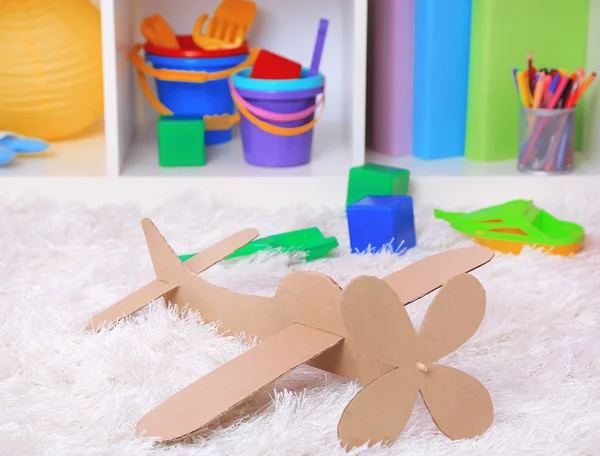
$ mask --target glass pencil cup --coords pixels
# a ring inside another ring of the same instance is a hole
[[[519,171],[544,174],[557,174],[572,171],[574,157],[573,148],[573,133],[575,129],[575,108],[569,109],[535,109],[521,108],[519,131],[519,150],[518,167]]]

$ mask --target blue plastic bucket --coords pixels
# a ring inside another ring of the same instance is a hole
[[[217,80],[198,83],[156,80],[157,95],[160,101],[177,116],[194,117],[202,117],[209,115],[234,114],[235,108],[230,92],[227,78]],[[164,57],[146,53],[146,59],[157,69],[181,70],[186,71],[213,73],[223,71],[234,67],[242,63],[248,58],[248,54],[216,58],[184,58]],[[221,131],[206,131],[205,136],[205,144],[210,145],[223,143],[233,139],[233,128]]]

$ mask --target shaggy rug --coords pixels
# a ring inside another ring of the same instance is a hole
[[[248,349],[252,342],[218,335],[215,325],[202,325],[201,316],[193,314],[181,319],[159,302],[110,331],[92,335],[83,331],[87,318],[154,278],[139,222],[142,217],[150,217],[178,253],[190,253],[206,247],[240,228],[257,227],[263,235],[317,225],[327,235],[337,235],[341,245],[335,257],[306,264],[294,256],[266,254],[219,264],[203,274],[208,280],[234,290],[264,295],[273,294],[280,280],[293,269],[312,269],[328,274],[343,286],[358,275],[383,276],[425,256],[448,249],[471,245],[471,241],[433,217],[431,207],[416,207],[418,247],[402,255],[348,255],[348,234],[343,210],[292,208],[271,211],[203,200],[187,193],[165,205],[144,211],[135,206],[108,206],[91,209],[73,204],[56,204],[36,198],[0,205],[0,455],[244,455],[345,455],[336,438],[336,426],[344,408],[361,386],[304,366],[296,369],[254,401],[257,413],[188,443],[165,446],[134,437],[137,420],[175,392]],[[479,439],[452,442],[437,430],[422,402],[418,402],[412,417],[398,441],[390,448],[355,449],[351,454],[452,455],[598,455],[600,440],[600,251],[600,209],[595,199],[567,201],[535,201],[538,205],[563,218],[581,223],[589,230],[584,252],[570,259],[528,251],[517,257],[501,255],[474,273],[487,289],[487,312],[481,328],[471,340],[443,361],[476,376],[489,390],[495,405],[495,425]],[[406,307],[417,326],[432,296]],[[458,205],[448,210],[477,209]]]

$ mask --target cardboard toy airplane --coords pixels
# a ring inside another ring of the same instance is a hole
[[[363,276],[354,280],[343,290],[330,278],[319,273],[303,271],[293,272],[283,279],[274,297],[262,297],[240,294],[211,284],[197,275],[258,236],[257,230],[246,230],[233,235],[182,263],[150,220],[141,221],[157,279],[90,319],[87,329],[94,330],[111,325],[161,297],[199,312],[205,322],[221,321],[221,331],[255,337],[262,342],[178,392],[142,418],[137,425],[137,434],[165,442],[180,440],[217,422],[228,411],[299,365],[306,364],[358,381],[365,386],[350,403],[342,415],[337,429],[341,444],[349,448],[381,441],[390,444],[398,437],[407,422],[419,390],[439,429],[453,439],[468,438],[483,434],[493,423],[493,406],[488,392],[480,382],[459,370],[437,364],[438,360],[457,349],[476,332],[485,312],[485,291],[477,279],[467,273],[490,261],[494,255],[491,250],[478,246],[445,252],[424,259],[381,279]],[[441,287],[417,335],[403,306]]]

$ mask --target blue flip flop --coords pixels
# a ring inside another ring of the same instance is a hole
[[[4,166],[10,164],[14,159],[17,155],[17,153],[10,149],[2,146],[0,146],[0,166]]]
[[[13,133],[0,132],[0,146],[11,150],[17,153],[28,154],[42,153],[49,149],[50,145],[43,141],[38,139],[21,137]]]

